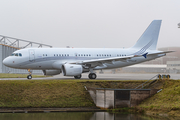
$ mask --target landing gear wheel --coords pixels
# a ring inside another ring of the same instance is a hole
[[[88,75],[89,79],[96,79],[97,75],[95,73],[91,73]]]
[[[82,76],[80,75],[76,76],[73,77],[76,79],[81,79]]]
[[[29,68],[28,70],[29,74],[27,77],[27,79],[32,79],[32,74],[31,76],[32,72]]]
[[[29,75],[28,74],[27,79],[32,79],[32,77],[33,76]]]
[[[91,74],[93,73],[90,73],[88,76],[90,80],[91,78]]]

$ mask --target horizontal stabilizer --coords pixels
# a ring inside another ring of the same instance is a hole
[[[161,51],[163,52],[149,53],[151,54],[146,53],[142,55],[136,55],[133,57],[139,57],[144,56],[142,57],[147,58],[147,56],[152,55],[164,54],[174,52],[176,51]]]
[[[152,53],[147,55],[153,55],[160,54],[164,54],[174,52],[176,51],[161,51],[163,52]]]

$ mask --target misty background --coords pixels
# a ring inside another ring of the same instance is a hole
[[[164,47],[171,47],[173,46],[180,47],[180,29],[177,24],[180,23],[180,0],[0,0],[0,35],[12,37],[51,45],[54,47],[64,47],[68,46],[78,48],[120,48],[124,47],[127,48],[133,46],[145,30],[153,20],[157,19],[161,19],[162,21],[158,44],[157,48]]]

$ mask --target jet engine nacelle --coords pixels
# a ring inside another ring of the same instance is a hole
[[[61,73],[61,70],[43,70],[44,75],[57,75]]]
[[[64,76],[76,76],[82,74],[83,70],[83,69],[82,65],[70,64],[64,64],[63,66],[62,64],[62,69]]]

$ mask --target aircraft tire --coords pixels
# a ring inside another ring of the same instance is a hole
[[[29,75],[28,74],[27,79],[32,79],[32,77],[33,76]]]
[[[91,78],[91,74],[93,73],[90,73],[88,76],[90,80]]]
[[[94,73],[92,73],[91,77],[92,79],[96,79],[97,75]]]
[[[95,73],[91,73],[88,75],[89,79],[96,79],[97,75]]]
[[[81,79],[82,76],[80,75],[76,76],[73,77],[76,79]]]

